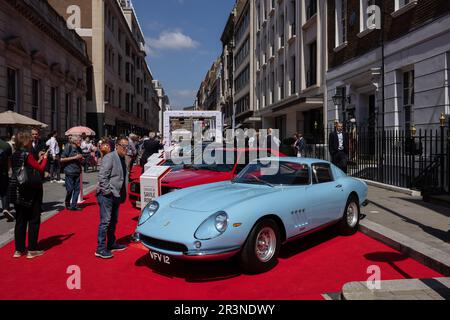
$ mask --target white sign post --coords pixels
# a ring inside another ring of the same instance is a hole
[[[141,191],[140,189],[141,196],[141,200],[140,205],[141,211],[152,201],[157,197],[161,196],[161,181],[171,170],[171,168],[167,166],[153,166],[146,171],[140,178],[140,183]]]

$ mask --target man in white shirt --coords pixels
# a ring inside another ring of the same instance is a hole
[[[82,141],[81,146],[82,153],[84,158],[85,158],[84,163],[84,172],[87,173],[91,160],[91,153],[93,149],[93,145],[88,137]]]
[[[55,131],[53,132],[52,133],[51,138],[46,142],[46,146],[49,147],[50,163],[50,182],[53,183],[55,182],[60,183],[64,183],[60,176],[61,167],[60,164],[60,150],[59,145],[57,139],[57,132]]]
[[[331,157],[333,165],[334,164],[347,174],[348,157],[349,151],[349,138],[348,133],[345,132],[342,123],[336,123],[336,131],[332,132],[329,137],[329,150]]]

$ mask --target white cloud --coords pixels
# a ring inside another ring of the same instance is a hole
[[[162,31],[158,38],[148,38],[146,41],[151,54],[155,50],[172,50],[193,49],[198,48],[200,44],[187,35],[185,35],[182,31],[178,30],[172,31],[166,30]]]

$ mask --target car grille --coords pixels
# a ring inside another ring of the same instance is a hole
[[[135,193],[139,193],[140,195],[140,183],[131,183],[130,188],[130,192]]]
[[[153,238],[146,236],[145,236],[141,234],[140,236],[140,240],[145,244],[154,248],[164,250],[176,252],[184,252],[188,251],[188,248],[184,245],[179,243],[166,241]]]

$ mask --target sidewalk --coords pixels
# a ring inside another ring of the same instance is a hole
[[[44,185],[44,197],[43,206],[45,211],[42,215],[42,222],[43,222],[56,214],[65,207],[64,203],[66,192],[64,184],[52,183],[46,182]],[[15,222],[8,222],[4,216],[0,214],[0,249],[13,238],[13,233]],[[96,185],[98,172],[83,173],[84,194],[85,196],[89,193],[93,191]]]
[[[382,242],[446,276],[450,276],[450,208],[424,202],[421,197],[408,195],[376,187],[369,186],[368,199],[371,203],[366,207],[362,209],[361,232]],[[342,292],[344,299],[403,299],[408,297],[419,296],[425,297],[424,290],[430,299],[450,299],[449,290],[447,286],[444,295],[438,289],[423,284],[434,283],[436,279],[422,279],[420,280],[405,280],[392,282],[388,281],[382,282],[382,290],[369,290],[365,283],[350,283],[345,285]],[[448,284],[447,278],[441,281]]]

